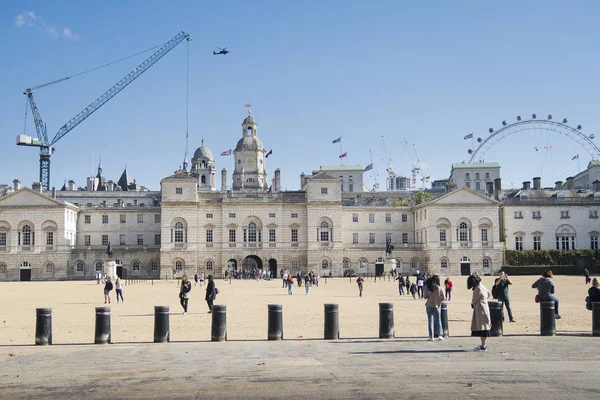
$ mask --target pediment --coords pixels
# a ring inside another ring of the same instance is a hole
[[[65,207],[65,205],[59,201],[34,191],[28,188],[23,188],[19,190],[1,198],[0,199],[0,207],[7,206],[13,207],[18,206],[26,207],[31,206],[52,206],[56,207],[58,206]]]
[[[498,202],[493,199],[486,196],[473,191],[463,186],[462,188],[455,190],[429,202],[428,204],[491,204],[498,204]]]

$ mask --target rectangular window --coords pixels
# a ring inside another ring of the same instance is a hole
[[[408,215],[406,214],[402,214],[402,222],[405,223],[407,222],[407,219]]]
[[[122,224],[126,223],[126,216],[125,214],[121,214],[120,217],[120,223]]]
[[[154,216],[155,224],[160,224],[161,222],[161,215],[159,214],[155,214]]]
[[[481,231],[481,241],[484,242],[488,242],[488,229],[486,228],[482,228]]]
[[[353,183],[349,183],[348,186],[348,190],[349,192],[353,192]]]
[[[518,236],[516,237],[515,238],[515,250],[519,251],[523,250],[523,238],[519,236]]]
[[[84,245],[86,246],[90,246],[91,244],[91,236],[89,235],[84,235]]]
[[[4,247],[7,246],[7,233],[3,232],[1,233],[0,234],[0,246]]]
[[[480,182],[478,180],[475,184],[475,189],[477,190],[481,190]]]
[[[155,234],[154,237],[154,245],[159,246],[161,245],[161,234]]]
[[[276,214],[274,213],[269,213],[269,218],[275,218],[276,216]]]
[[[541,217],[541,211],[533,211],[532,214],[532,218],[535,219],[540,219]]]
[[[468,180],[470,180],[470,173],[466,173],[465,175],[465,179]]]
[[[91,215],[86,215],[85,214],[84,219],[85,224],[90,224],[91,222]]]
[[[102,235],[102,246],[107,246],[109,242],[108,237],[108,235]]]
[[[590,210],[589,218],[595,219],[598,218],[598,211],[596,210]]]
[[[269,242],[276,242],[276,230],[274,229],[269,229]]]
[[[408,242],[408,233],[402,233],[402,243],[407,244]]]
[[[119,238],[120,245],[126,245],[126,236],[125,234],[121,234],[120,233]]]
[[[375,233],[369,233],[369,242],[370,244],[374,244],[375,242]]]
[[[575,244],[575,237],[561,236],[556,236],[556,249],[559,250],[574,250],[576,249]]]
[[[359,242],[359,234],[357,233],[353,233],[353,244],[358,244]]]
[[[514,217],[515,219],[519,219],[523,218],[522,213],[521,211],[515,211],[514,213]]]
[[[104,224],[108,224],[108,215],[102,215],[102,223]]]
[[[590,249],[594,250],[598,250],[599,248],[599,237],[594,235],[595,236],[591,236],[591,238]]]
[[[490,174],[491,173],[487,172],[485,174],[485,178],[487,181],[490,177]]]
[[[386,233],[386,243],[389,242],[393,241],[392,240],[392,233],[388,233],[390,232]]]
[[[353,213],[352,216],[352,222],[354,223],[358,223],[359,221],[358,215],[357,213]]]
[[[568,210],[566,211],[561,211],[561,219],[568,219],[569,217],[569,212]]]
[[[387,223],[391,223],[392,221],[392,214],[390,213],[386,213],[385,216],[385,222]]]
[[[370,213],[369,216],[369,223],[375,223],[375,215],[374,213]]]
[[[140,246],[144,245],[143,234],[137,234],[137,245]]]
[[[326,187],[322,187],[324,188],[321,188],[321,194],[323,195],[327,195],[328,193],[328,189]]]
[[[475,174],[475,179],[478,180],[480,180],[480,174],[478,173]]]
[[[54,232],[50,231],[51,232],[47,232],[46,237],[47,241],[46,245],[49,246],[53,246],[54,244]]]
[[[292,229],[291,232],[291,242],[293,243],[297,243],[298,241],[298,229]]]
[[[298,213],[291,213],[291,218],[298,218]]]
[[[446,242],[446,230],[445,228],[441,228],[439,231],[439,238],[440,242]]]
[[[533,242],[534,250],[541,250],[541,236],[533,236]]]
[[[471,187],[470,183],[468,180],[466,183],[466,187],[470,189]]]
[[[234,229],[229,229],[229,242],[231,243],[235,243],[236,241],[236,230]]]
[[[137,223],[139,224],[143,224],[143,214],[138,214],[137,217]]]
[[[213,241],[213,230],[211,229],[207,229],[206,232],[206,242],[208,243],[212,243]]]
[[[234,213],[229,213],[229,218],[236,218],[236,214]]]
[[[213,219],[213,214],[211,213],[207,213],[206,216],[207,219]]]
[[[179,187],[180,188],[176,188],[176,194],[181,194],[183,193],[183,189]]]

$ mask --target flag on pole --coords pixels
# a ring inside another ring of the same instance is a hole
[[[469,134],[464,136],[464,140],[466,140],[472,138],[473,138],[473,133],[471,133]]]
[[[268,152],[267,153],[265,157],[266,158],[270,157],[268,156],[272,154],[272,150],[271,150]]]
[[[228,149],[228,150],[222,152],[221,155],[222,156],[227,156],[232,154],[232,149]]]
[[[368,165],[364,168],[364,172],[371,170],[372,170],[373,166],[372,163]]]
[[[549,146],[544,146],[547,151],[552,151],[552,146],[551,145]]]
[[[332,141],[333,144],[338,143],[340,143],[342,139],[342,137],[338,137],[338,138]]]
[[[572,160],[579,159],[579,154],[575,155],[573,158],[572,156]]]
[[[535,151],[538,152],[540,151],[541,146],[534,146]]]
[[[339,156],[340,159],[343,158],[347,157],[347,152],[345,152]]]

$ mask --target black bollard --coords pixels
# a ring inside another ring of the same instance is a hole
[[[52,308],[36,308],[36,321],[35,344],[38,345],[52,345]]]
[[[110,312],[111,308],[106,306],[102,307],[96,307],[95,336],[95,344],[104,344],[111,343],[111,335]]]
[[[338,304],[324,304],[324,339],[328,340],[339,339],[339,323]]]
[[[543,336],[556,336],[555,319],[555,305],[554,301],[540,301],[540,334]]]
[[[211,340],[212,341],[226,341],[227,339],[226,309],[226,305],[213,305],[212,310]]]
[[[154,343],[163,343],[170,342],[170,335],[169,312],[169,306],[154,306],[155,313],[154,316]]]
[[[592,305],[592,335],[595,336],[600,336],[600,302],[593,302]]]
[[[282,305],[276,304],[268,304],[268,340],[283,340],[283,332],[282,309]]]
[[[448,321],[448,306],[447,302],[443,302],[441,303],[440,312],[440,317],[442,324],[443,336],[447,338],[448,336],[449,338]],[[437,323],[434,323],[434,337],[438,337],[441,335],[438,331],[438,327]]]
[[[491,323],[490,335],[493,337],[498,337],[503,335],[503,323],[502,318],[503,302],[495,300],[489,300],[488,303],[490,313]]]
[[[379,338],[394,338],[394,324],[393,303],[379,303]]]

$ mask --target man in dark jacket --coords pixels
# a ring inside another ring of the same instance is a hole
[[[512,285],[512,282],[508,276],[504,271],[500,271],[497,279],[496,277],[494,287],[495,285],[494,291],[496,295],[498,300],[503,302],[503,306],[505,306],[507,310],[509,317],[510,322],[515,322],[510,304],[509,293],[509,285]]]
[[[212,313],[212,308],[216,295],[216,289],[214,281],[212,275],[208,275],[208,283],[207,285],[205,299],[207,303],[209,309],[208,313]]]

